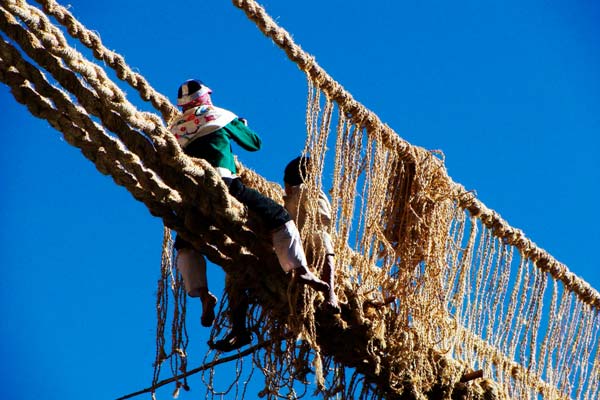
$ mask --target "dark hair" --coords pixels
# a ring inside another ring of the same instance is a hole
[[[284,182],[289,185],[294,186],[299,185],[304,182],[307,175],[307,170],[309,158],[304,156],[299,156],[288,163],[285,168],[284,175]]]

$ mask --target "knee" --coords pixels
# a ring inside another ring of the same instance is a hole
[[[229,192],[233,197],[237,198],[241,196],[241,195],[245,189],[245,187],[241,180],[242,179],[236,178],[232,179],[230,178],[224,178],[224,180],[228,188]]]

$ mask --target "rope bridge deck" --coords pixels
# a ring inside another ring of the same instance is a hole
[[[600,294],[463,188],[448,177],[441,157],[405,141],[332,78],[253,0],[232,0],[306,75],[308,87],[305,153],[311,154],[311,175],[307,183],[309,195],[316,205],[324,173],[333,173],[331,196],[339,294],[347,309],[341,320],[330,320],[314,309],[319,300],[315,293],[288,291],[286,277],[278,275],[277,261],[266,243],[264,227],[228,194],[219,177],[207,162],[186,157],[165,127],[179,112],[138,73],[132,71],[122,56],[105,48],[98,36],[79,23],[71,13],[53,0],[39,0],[40,9],[22,0],[3,0],[0,7],[0,80],[9,87],[16,100],[26,106],[33,115],[45,119],[103,173],[111,176],[171,229],[178,232],[232,276],[242,278],[236,265],[248,265],[255,274],[267,267],[275,282],[259,282],[254,322],[264,336],[264,357],[253,359],[257,366],[281,372],[264,378],[274,397],[280,389],[297,383],[293,370],[299,365],[287,357],[290,351],[314,367],[319,389],[326,396],[341,392],[347,395],[399,397],[409,388],[433,396],[443,385],[456,389],[466,368],[482,369],[487,383],[479,385],[479,392],[522,399],[597,399],[600,394],[600,314]],[[156,109],[159,114],[137,111],[100,64],[83,56],[68,40],[77,40]],[[282,189],[242,166],[242,180],[281,203]],[[348,354],[339,342],[329,341],[318,331],[326,325],[361,345]],[[301,235],[305,238],[320,226],[316,208],[310,210]],[[343,374],[348,365],[365,378],[361,387]],[[157,365],[169,356],[158,351]],[[369,307],[391,297],[391,304]],[[171,262],[166,243],[165,263]],[[275,322],[288,317],[285,327]],[[184,353],[180,342],[172,347]],[[185,353],[177,357],[185,364]]]

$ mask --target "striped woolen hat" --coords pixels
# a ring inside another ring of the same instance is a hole
[[[204,84],[201,80],[191,79],[186,81],[179,87],[177,97],[177,106],[183,106],[197,99],[203,95],[212,93],[211,89],[204,85]]]

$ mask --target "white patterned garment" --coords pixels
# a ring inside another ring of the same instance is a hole
[[[169,128],[169,129],[176,137],[182,148],[183,148],[194,140],[201,137],[209,134],[225,126],[237,118],[237,115],[225,109],[209,105],[201,105],[185,111]]]

